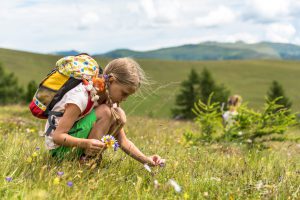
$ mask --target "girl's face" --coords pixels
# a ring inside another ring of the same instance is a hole
[[[128,96],[134,93],[135,92],[135,88],[133,87],[121,84],[117,81],[116,82],[115,80],[111,82],[109,88],[109,92],[111,99],[113,102],[114,103],[121,103],[121,102],[126,100]]]

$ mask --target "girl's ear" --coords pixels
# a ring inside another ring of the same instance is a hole
[[[109,83],[111,84],[116,81],[116,78],[113,76],[112,75],[109,79]]]

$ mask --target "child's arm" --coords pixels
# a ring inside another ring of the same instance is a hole
[[[77,138],[72,136],[68,134],[69,130],[71,129],[78,117],[81,113],[79,107],[74,104],[68,104],[62,117],[59,121],[58,125],[52,135],[53,139],[54,142],[59,145],[71,147],[77,147],[87,149],[91,151],[99,151],[103,146],[104,148],[105,144],[98,140],[90,139]]]
[[[123,127],[119,132],[118,137],[118,139],[120,146],[125,153],[126,153],[136,160],[144,164],[146,163],[151,165],[154,166],[161,164],[163,162],[159,155],[155,155],[147,157],[126,137]]]

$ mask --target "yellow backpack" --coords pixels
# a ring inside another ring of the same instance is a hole
[[[61,59],[57,61],[56,66],[39,85],[37,90],[29,107],[31,111],[34,116],[43,119],[47,119],[51,111],[55,104],[61,100],[65,93],[75,87],[79,84],[84,80],[91,80],[93,76],[99,73],[102,74],[102,70],[94,59],[87,54],[80,54],[76,56],[68,56]],[[88,112],[91,108],[93,104],[90,101],[84,113]]]

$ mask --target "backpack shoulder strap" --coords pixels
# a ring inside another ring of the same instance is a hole
[[[89,112],[93,107],[94,103],[91,98],[90,91],[88,91],[88,101],[86,109],[84,111],[80,116],[85,116],[88,112],[89,114]]]
[[[49,105],[48,105],[46,110],[45,112],[48,116],[49,111],[51,111],[56,103],[60,101],[66,93],[78,85],[82,82],[82,80],[76,79],[72,77],[70,77],[66,83],[61,87],[57,93],[53,98]]]

